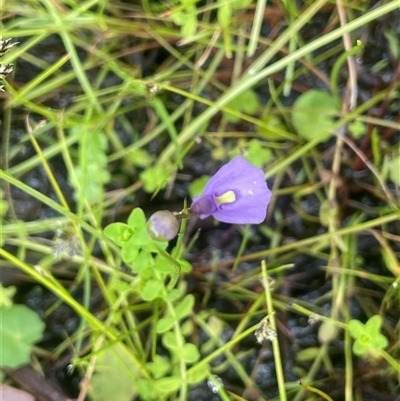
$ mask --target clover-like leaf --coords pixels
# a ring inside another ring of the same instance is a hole
[[[2,285],[0,281],[0,307],[9,308],[13,305],[12,298],[16,292],[16,287],[12,286],[7,287],[3,287]]]
[[[311,140],[317,138],[324,139],[328,139],[334,127],[334,116],[337,115],[340,109],[339,105],[333,97],[324,91],[316,89],[311,89],[298,97],[293,106],[292,121],[299,135],[306,140]]]
[[[133,209],[128,218],[128,219],[127,223],[129,227],[134,228],[139,228],[146,227],[146,218],[144,213],[142,209],[140,208],[136,208],[134,209]]]
[[[30,359],[31,349],[31,345],[41,339],[45,326],[43,322],[35,312],[24,305],[13,305],[9,308],[0,308],[0,356],[0,366],[4,366],[12,368],[28,363]]]
[[[382,324],[382,320],[379,315],[375,315],[368,320],[366,324],[364,324],[357,320],[351,320],[348,324],[348,328],[351,335],[355,340],[353,347],[353,351],[355,354],[360,356],[372,353],[376,350],[383,349],[388,345],[388,340],[380,331]]]
[[[104,232],[105,236],[112,240],[117,244],[121,246],[122,246],[129,241],[133,234],[133,231],[127,224],[118,222],[117,223],[113,223],[104,228]]]
[[[242,92],[230,102],[227,104],[227,108],[231,109],[235,111],[242,112],[250,115],[256,113],[256,112],[260,106],[260,103],[256,94],[253,90],[247,90]],[[233,123],[240,121],[240,117],[224,111],[224,114],[227,120]]]
[[[119,342],[98,351],[96,355],[97,361],[93,376],[90,382],[90,391],[93,398],[98,401],[114,400],[123,401],[128,401],[134,399],[137,393],[137,388],[136,384],[131,377],[139,377],[136,366],[137,365],[131,354],[123,344]]]
[[[141,292],[141,297],[146,301],[151,301],[158,297],[164,286],[162,281],[153,279],[149,279],[146,283],[142,291]]]
[[[172,392],[178,390],[179,386],[181,385],[182,381],[181,377],[177,376],[172,376],[174,377],[164,377],[158,380],[154,383],[156,389],[160,392],[167,393]]]
[[[193,363],[197,361],[200,357],[200,354],[198,349],[194,344],[188,343],[187,342],[179,351],[179,353],[182,359],[187,363]]]

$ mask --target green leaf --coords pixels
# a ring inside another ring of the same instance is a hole
[[[167,242],[163,242],[152,240],[149,236],[149,242],[145,244],[142,245],[143,250],[146,250],[147,252],[158,253],[160,252],[160,248],[162,250],[165,250],[168,246],[169,243],[166,241]]]
[[[178,350],[179,348],[175,334],[171,332],[167,332],[163,335],[162,339],[163,345],[173,351]]]
[[[135,165],[141,167],[148,167],[151,163],[153,160],[152,156],[145,150],[140,148],[136,148],[131,150],[128,156],[129,160]]]
[[[169,393],[178,390],[182,382],[182,380],[179,376],[176,376],[172,377],[165,377],[160,379],[155,382],[155,386],[156,390],[160,392]]]
[[[90,203],[95,203],[102,202],[104,193],[103,186],[111,180],[111,175],[107,168],[108,163],[106,154],[107,148],[107,136],[102,132],[78,132],[82,129],[77,126],[71,129],[71,135],[77,135],[81,134],[83,139],[79,142],[80,150],[80,165],[75,167],[76,179],[69,180],[75,191],[75,198],[80,201],[85,200]]]
[[[382,319],[380,315],[374,315],[366,322],[364,330],[369,333],[372,334],[380,333],[379,332],[382,325]]]
[[[365,355],[370,354],[373,350],[377,350],[385,348],[388,344],[388,340],[380,331],[382,324],[382,318],[378,315],[374,315],[369,319],[365,325],[357,320],[351,320],[348,324],[348,328],[351,335],[355,340],[353,347],[353,352],[357,355]]]
[[[179,353],[182,359],[187,363],[193,363],[197,361],[200,357],[200,354],[197,348],[194,344],[188,343],[187,342],[179,351]]]
[[[174,301],[180,297],[181,297],[183,291],[181,290],[183,289],[175,288],[174,288],[166,295],[165,300],[169,302],[173,302]]]
[[[154,269],[160,272],[165,273],[170,273],[174,272],[176,268],[174,264],[164,258],[158,258],[158,259],[154,265]]]
[[[130,243],[128,243],[123,245],[121,252],[121,254],[123,261],[129,265],[131,265],[134,260],[135,262],[135,260],[139,253],[139,247],[135,246]]]
[[[142,291],[141,292],[141,296],[143,300],[147,301],[151,301],[157,298],[164,287],[164,285],[162,281],[153,279],[149,279],[146,283]]]
[[[169,166],[161,165],[155,165],[157,166],[147,168],[145,171],[140,174],[140,178],[143,184],[144,189],[146,192],[151,193],[164,188],[168,181],[171,175],[171,170]]]
[[[192,368],[188,374],[187,376],[187,380],[189,384],[194,384],[199,383],[204,381],[209,374],[210,370],[210,367],[207,363],[204,367],[202,364],[200,368]]]
[[[175,320],[176,322],[175,318],[171,317],[162,317],[156,324],[156,325],[155,329],[157,333],[163,333],[171,329],[174,324]]]
[[[296,360],[301,363],[302,362],[312,361],[315,360],[320,351],[320,348],[316,347],[309,347],[298,352],[296,356]]]
[[[294,126],[300,137],[306,140],[311,140],[317,138],[324,139],[328,139],[334,126],[334,118],[338,113],[340,109],[338,104],[332,96],[322,90],[316,89],[311,89],[298,97],[293,106],[292,121]]]
[[[129,227],[134,228],[145,228],[146,226],[146,218],[144,213],[142,209],[140,208],[136,208],[134,209],[133,209],[128,218],[128,219],[127,223]]]
[[[354,354],[360,356],[364,355],[367,351],[368,346],[359,341],[355,341],[353,345],[353,350]]]
[[[16,292],[16,288],[15,286],[3,287],[3,286],[0,281],[0,307],[3,308],[10,308],[13,304],[12,297],[14,296]]]
[[[249,89],[242,92],[237,96],[233,100],[227,104],[227,107],[235,111],[241,112],[249,114],[253,114],[257,112],[257,111],[260,106],[256,93],[253,90]],[[240,117],[239,117],[227,112],[224,112],[224,115],[227,120],[231,122],[236,122],[240,121]]]
[[[139,373],[136,368],[136,364],[127,348],[121,343],[116,343],[97,353],[97,359],[93,376],[90,381],[90,391],[92,399],[99,401],[107,401],[111,400],[128,401],[134,399],[137,393],[136,386],[136,382]]]
[[[185,317],[191,313],[194,305],[194,300],[195,302],[194,296],[191,294],[187,294],[183,299],[175,308],[175,314],[178,320],[183,319],[181,318]]]
[[[219,0],[220,6],[219,4],[217,17],[219,23],[222,28],[225,28],[229,26],[231,21],[232,15],[232,9],[230,4],[225,0]]]
[[[141,273],[145,268],[153,265],[154,263],[154,259],[151,254],[147,252],[142,250],[134,259],[134,263],[130,264],[132,271],[136,273]]]
[[[249,141],[239,141],[239,147],[244,147],[246,150],[244,157],[252,164],[258,167],[262,168],[271,160],[272,154],[271,149],[263,147],[263,142],[257,139],[253,139]]]
[[[252,3],[253,0],[234,0],[232,3],[232,7],[235,9],[241,9],[245,8]]]
[[[188,38],[192,36],[196,33],[197,27],[197,19],[196,15],[188,14],[187,13],[185,23],[182,25],[181,30],[181,34],[182,38]]]
[[[124,223],[116,222],[118,223],[113,223],[104,228],[104,235],[115,242],[116,243],[121,246],[128,242],[131,238],[133,234],[133,230],[127,225]]]
[[[168,359],[158,355],[156,355],[154,361],[155,362],[152,362],[146,363],[146,366],[149,371],[153,376],[156,380],[157,379],[164,377],[171,368],[171,365]]]
[[[185,24],[186,16],[186,14],[182,11],[178,11],[180,12],[174,12],[171,16],[172,21],[177,25],[181,26]]]
[[[153,401],[158,399],[158,395],[155,387],[153,384],[153,382],[145,379],[140,379],[136,381],[135,380],[137,389],[141,400],[146,401]]]
[[[364,331],[365,330],[364,325],[358,320],[354,319],[350,321],[349,320],[348,327],[349,331],[352,337],[355,338],[359,337]]]
[[[148,244],[153,242],[153,241],[149,236],[147,230],[147,228],[143,227],[139,227],[141,228],[136,228],[135,231],[130,240],[130,244],[131,243],[138,246],[144,246]]]
[[[262,116],[261,121],[265,124],[261,125],[257,125],[256,130],[257,133],[261,134],[266,137],[271,138],[281,138],[280,134],[279,136],[277,132],[277,131],[281,131],[284,134],[290,135],[287,131],[285,127],[277,116],[267,114],[269,115]]]
[[[371,347],[377,350],[379,349],[383,349],[387,347],[389,343],[388,339],[382,334],[377,334],[376,336],[372,337],[371,343]]]
[[[366,127],[364,123],[358,120],[354,121],[355,122],[350,123],[348,127],[350,132],[351,132],[355,139],[359,139],[364,135],[366,131]]]
[[[9,308],[0,307],[0,353],[1,357],[0,362],[0,366],[15,368],[30,362],[31,345],[41,339],[44,331],[45,325],[36,312],[23,305],[13,305]]]
[[[178,261],[180,265],[181,269],[181,273],[187,273],[192,271],[193,269],[191,263],[186,260],[179,259]]]
[[[191,336],[194,330],[194,324],[192,320],[191,319],[187,319],[182,325],[181,323],[181,331],[183,336],[186,337]]]

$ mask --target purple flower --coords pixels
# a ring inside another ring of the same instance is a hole
[[[263,222],[266,216],[266,210],[271,198],[271,192],[268,188],[264,178],[264,172],[259,168],[254,166],[241,157],[237,156],[218,170],[205,186],[203,195],[194,198],[190,209],[193,214],[198,215],[202,220],[212,215],[216,219],[222,222],[237,224],[258,224]]]

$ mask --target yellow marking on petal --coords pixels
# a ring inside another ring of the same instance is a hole
[[[220,196],[216,197],[216,201],[218,205],[224,204],[227,203],[232,203],[236,201],[236,197],[234,191],[231,190],[226,192]]]

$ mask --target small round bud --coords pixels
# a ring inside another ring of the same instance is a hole
[[[168,241],[174,238],[177,234],[179,230],[179,223],[175,216],[171,212],[167,210],[162,210],[156,212],[149,217],[147,224],[147,231],[149,236],[153,239],[157,241]]]

